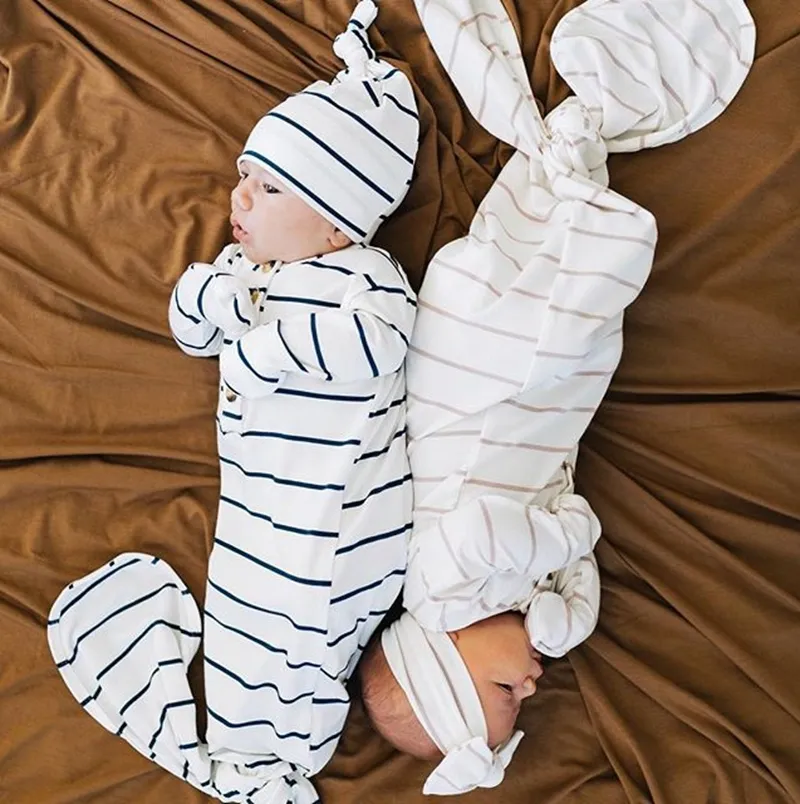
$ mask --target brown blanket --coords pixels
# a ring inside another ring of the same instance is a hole
[[[212,258],[227,239],[227,195],[235,174],[234,157],[255,119],[287,94],[338,69],[329,44],[353,8],[350,0],[1,0],[0,10],[0,802],[11,804],[204,802],[207,798],[150,763],[83,713],[56,674],[45,640],[46,613],[63,585],[127,549],[165,557],[201,599],[218,491],[213,422],[217,365],[183,356],[167,337],[168,292],[189,260]],[[605,525],[599,551],[605,597],[598,632],[586,645],[552,666],[522,717],[527,736],[501,789],[472,794],[468,801],[519,804],[650,802],[669,804],[800,802],[800,327],[798,292],[800,149],[800,9],[794,4],[753,0],[758,59],[742,91],[721,119],[675,146],[611,159],[612,185],[656,214],[661,236],[652,279],[626,318],[626,354],[611,391],[584,442],[578,482]],[[394,251],[417,284],[434,249],[465,231],[477,204],[511,151],[479,129],[461,105],[423,35],[411,0],[384,0],[372,37],[382,54],[413,72],[424,127],[417,179],[401,211],[381,230],[378,242]],[[337,755],[317,782],[325,804],[419,802],[427,765],[396,754],[371,732],[357,704]],[[574,2],[518,0],[514,11],[537,96],[548,109],[567,94],[548,62],[549,33]]]

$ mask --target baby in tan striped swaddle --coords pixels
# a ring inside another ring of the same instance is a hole
[[[455,794],[498,784],[523,733],[513,730],[521,702],[535,692],[542,654],[559,657],[588,637],[596,624],[600,583],[593,552],[601,526],[585,499],[572,492],[577,445],[607,390],[622,353],[622,313],[643,288],[651,269],[656,241],[656,224],[650,212],[608,188],[607,153],[633,151],[677,141],[715,119],[735,97],[753,62],[754,24],[742,0],[588,0],[560,20],[549,46],[555,67],[575,93],[542,119],[535,103],[516,34],[501,0],[414,0],[430,41],[471,113],[488,131],[517,149],[481,204],[467,236],[445,246],[432,260],[418,298],[418,312],[408,360],[408,432],[415,501],[404,601],[407,611],[368,647],[360,671],[365,706],[378,731],[393,745],[416,756],[441,760],[423,787],[427,794]]]

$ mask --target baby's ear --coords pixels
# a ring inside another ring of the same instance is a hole
[[[332,233],[329,237],[329,241],[334,248],[341,249],[353,244],[351,240],[345,233],[338,229],[334,229]]]

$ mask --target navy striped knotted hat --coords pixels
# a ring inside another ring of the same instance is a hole
[[[374,0],[360,0],[344,32],[335,39],[333,49],[346,66],[330,83],[318,81],[276,106],[258,122],[250,134],[238,162],[249,161],[264,167],[355,242],[368,242],[379,226],[400,204],[410,184],[418,147],[419,118],[411,84],[403,72],[378,58],[369,43],[367,30],[378,12]]]

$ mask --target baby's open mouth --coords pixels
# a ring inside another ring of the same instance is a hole
[[[235,219],[231,219],[231,221],[233,232],[233,236],[237,241],[241,242],[247,235],[247,233]]]

